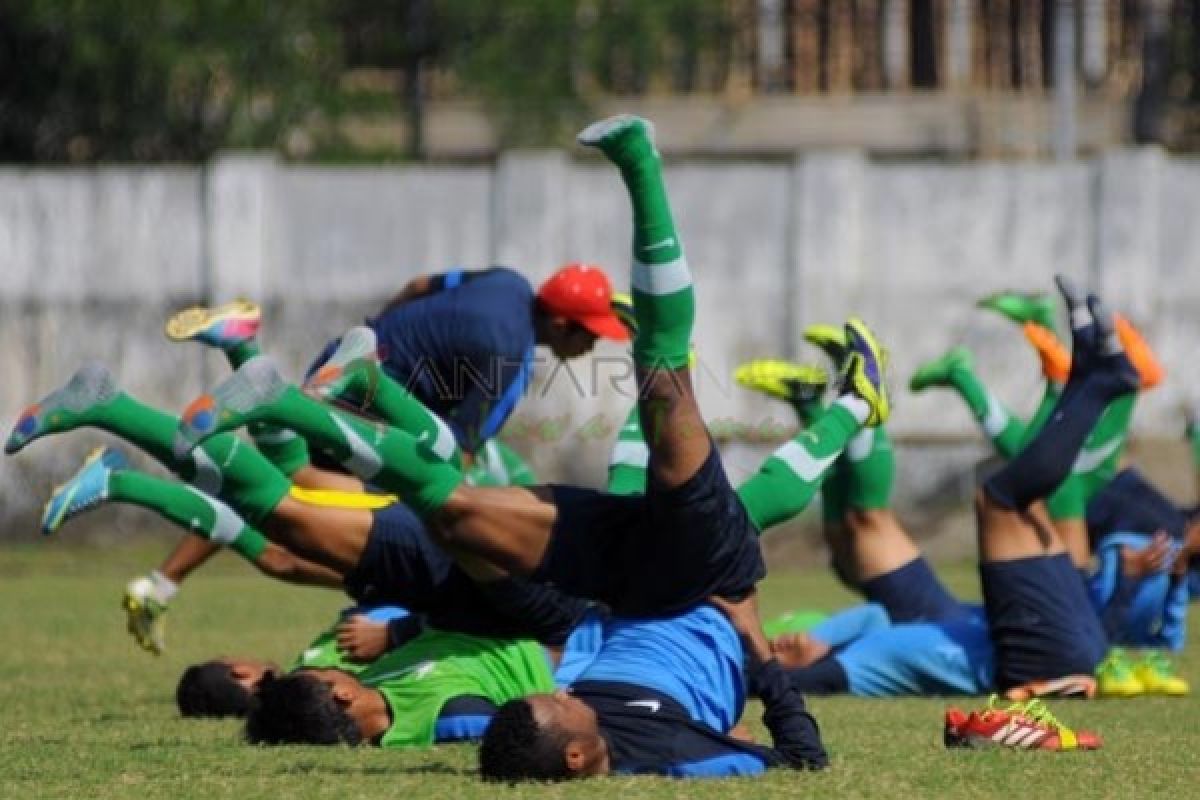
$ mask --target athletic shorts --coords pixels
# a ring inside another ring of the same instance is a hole
[[[615,615],[631,617],[663,616],[678,613],[714,595],[734,598],[745,596],[766,573],[756,530],[726,476],[715,446],[706,461],[687,482],[670,490],[657,484],[651,471],[644,497],[619,496],[561,485],[552,487],[558,516],[545,557],[532,580],[551,583],[570,595],[599,601],[610,607]]]
[[[561,644],[590,607],[587,602],[565,595],[551,587],[512,581],[505,583],[506,608],[521,607],[522,614],[506,613],[498,607],[496,596],[486,591],[456,566],[451,558],[427,536],[423,522],[407,507],[398,503],[373,513],[374,521],[359,564],[344,577],[345,592],[361,605],[394,604],[424,615],[429,625],[440,629],[488,637],[531,637],[550,645]]]
[[[934,622],[949,621],[966,616],[969,612],[941,583],[923,556],[919,556],[902,567],[863,582],[862,591],[867,599],[884,607],[893,624],[913,622]]]
[[[1087,596],[1083,581],[1067,554],[1037,556],[1010,561],[984,563],[980,565],[981,581],[996,660],[996,683],[1001,690],[1037,680],[1053,679],[1076,674],[1091,675],[1106,653],[1108,645],[1104,632]]]

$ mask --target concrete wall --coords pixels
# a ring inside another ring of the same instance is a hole
[[[822,153],[775,161],[672,164],[667,175],[699,293],[699,386],[705,411],[726,431],[739,422],[741,438],[769,437],[792,424],[786,409],[733,387],[728,375],[739,361],[763,354],[818,359],[799,339],[803,326],[858,314],[869,320],[891,346],[896,403],[893,431],[906,440],[898,495],[908,507],[960,500],[971,484],[963,470],[985,451],[961,402],[946,394],[911,395],[903,388],[915,364],[960,341],[975,350],[983,377],[1019,412],[1032,410],[1040,387],[1034,360],[1011,327],[971,308],[981,294],[1005,287],[1046,288],[1057,269],[1104,289],[1111,302],[1142,323],[1173,375],[1165,387],[1147,396],[1136,417],[1139,432],[1173,436],[1179,429],[1178,404],[1193,391],[1189,369],[1200,321],[1200,166],[1148,151],[1118,151],[1080,163],[873,163],[854,153]],[[630,231],[626,198],[611,168],[553,151],[504,155],[494,167],[315,168],[286,166],[256,155],[230,154],[202,169],[0,170],[0,416],[8,427],[25,405],[58,386],[84,358],[102,358],[132,392],[173,411],[228,370],[217,356],[166,342],[160,331],[166,313],[183,304],[245,293],[264,301],[268,314],[263,343],[296,375],[326,339],[359,320],[413,275],[457,265],[511,264],[538,280],[569,259],[604,264],[621,284],[626,280]],[[601,348],[599,358],[554,375],[548,361],[508,433],[545,475],[594,484],[601,480],[609,429],[618,425],[630,401],[609,385],[629,386],[618,348]],[[50,486],[70,474],[80,456],[104,436],[83,432],[38,443],[19,456],[0,460],[0,533],[27,536]],[[725,451],[732,476],[746,476],[766,451],[765,445],[733,443]],[[117,527],[141,525],[144,515],[127,513],[98,518]]]

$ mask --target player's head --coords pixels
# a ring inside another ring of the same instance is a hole
[[[182,675],[176,690],[176,702],[182,717],[207,717],[246,716],[253,698],[264,678],[278,674],[280,668],[271,662],[252,659],[223,658],[189,666]]]
[[[612,287],[607,275],[598,267],[580,263],[572,263],[561,268],[540,286],[537,293],[535,318],[539,343],[548,346],[559,359],[568,359],[578,357],[590,351],[599,337],[619,341],[629,340],[629,333],[611,307]]]
[[[607,745],[600,733],[596,714],[588,705],[569,693],[560,691],[552,694],[540,694],[509,702],[499,709],[486,730],[480,750],[481,774],[485,780],[514,782],[523,780],[558,781],[607,773],[609,768]]]
[[[359,744],[364,739],[360,723],[362,701],[369,690],[351,676],[338,670],[299,670],[287,675],[263,681],[247,718],[245,734],[248,741],[255,744],[312,744],[316,745]]]

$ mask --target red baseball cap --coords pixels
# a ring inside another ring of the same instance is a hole
[[[627,341],[630,337],[629,332],[611,308],[612,288],[610,280],[601,268],[575,261],[560,268],[541,285],[537,292],[538,303],[549,313],[563,317],[577,323],[599,337],[619,341]]]

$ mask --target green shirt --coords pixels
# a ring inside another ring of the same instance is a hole
[[[381,692],[392,711],[392,724],[382,737],[380,745],[386,748],[428,746],[434,743],[437,720],[445,704],[456,697],[471,696],[484,698],[497,705],[534,693],[549,692],[555,688],[551,668],[543,647],[532,640],[493,639],[428,629],[411,641],[358,671],[357,676],[362,683]]]

